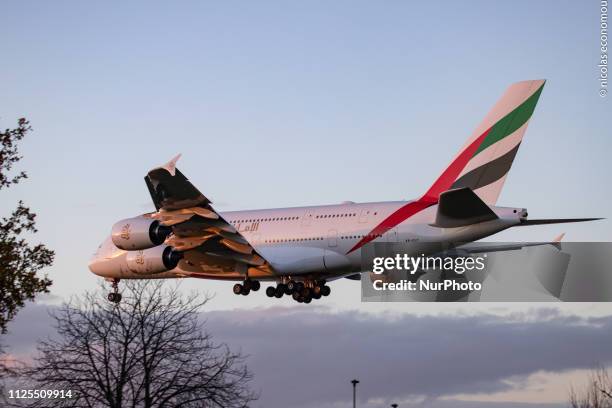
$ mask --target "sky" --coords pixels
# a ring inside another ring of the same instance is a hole
[[[335,311],[322,303],[306,308],[270,307],[264,309],[209,311],[203,313],[206,329],[217,343],[224,343],[248,356],[247,365],[254,375],[253,389],[261,393],[261,398],[252,407],[347,408],[351,407],[351,378],[359,378],[359,407],[388,408],[393,401],[404,407],[540,408],[565,407],[570,387],[580,389],[585,384],[591,369],[599,365],[612,365],[612,316],[586,317],[561,313],[553,307],[533,307],[501,318],[493,313],[418,316],[411,313],[397,315],[364,313],[356,310]],[[12,354],[21,358],[30,354],[36,343],[35,339],[53,336],[54,321],[48,317],[58,307],[42,304],[28,306],[13,323],[22,330],[13,330],[6,338]]]
[[[610,217],[610,100],[598,94],[599,2],[542,1],[486,2],[347,1],[271,2],[113,2],[95,3],[71,1],[39,2],[6,1],[1,4],[0,128],[13,127],[19,117],[27,117],[35,130],[19,145],[24,158],[18,166],[29,173],[29,179],[2,193],[0,215],[7,214],[21,198],[37,213],[39,233],[31,240],[43,242],[56,251],[56,262],[47,272],[55,284],[44,302],[54,304],[97,286],[100,280],[87,270],[87,261],[115,221],[154,209],[142,178],[150,170],[182,152],[179,167],[220,211],[332,203],[408,199],[421,195],[440,173],[509,84],[520,80],[544,78],[548,80],[498,204],[528,208],[531,217]],[[551,307],[560,318],[607,319],[612,309],[606,304],[532,305],[527,304],[445,305],[405,304],[361,304],[358,282],[336,282],[323,310],[310,310],[285,299],[272,303],[263,295],[235,298],[228,283],[197,280],[184,283],[187,287],[216,295],[209,309],[238,316],[256,310],[255,322],[268,315],[270,308],[317,318],[330,325],[337,316],[365,315],[375,323],[389,314],[403,319],[431,318],[462,322],[465,315],[502,325],[513,315],[529,316],[541,307]],[[595,223],[513,229],[497,235],[496,240],[545,241],[565,232],[568,241],[612,241],[610,220]],[[535,375],[541,370],[567,376],[592,362],[582,354],[584,363],[553,367],[544,364],[517,372],[500,372],[500,378]],[[442,330],[446,321],[428,333],[454,336],[457,326]],[[438,406],[460,406],[458,400],[437,400]],[[455,391],[475,394],[478,382]],[[425,379],[435,384],[437,373],[426,373]],[[610,362],[607,353],[598,359]]]

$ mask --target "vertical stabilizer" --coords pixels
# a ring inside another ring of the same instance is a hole
[[[448,167],[424,195],[421,199],[428,201],[437,202],[441,193],[447,190],[466,187],[472,189],[485,203],[492,205],[496,203],[506,178],[519,147],[544,86],[546,80],[531,80],[514,83],[510,86],[481,123]]]

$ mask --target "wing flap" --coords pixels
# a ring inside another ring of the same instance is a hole
[[[220,240],[220,243],[226,246],[226,247],[242,254],[249,255],[253,252],[252,248],[250,245],[246,245],[238,243],[234,241],[224,238]]]

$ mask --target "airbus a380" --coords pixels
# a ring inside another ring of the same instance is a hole
[[[113,290],[107,298],[114,303],[122,300],[117,286],[121,279],[183,278],[187,277],[238,281],[233,288],[234,294],[245,295],[260,289],[260,282],[273,282],[265,291],[268,297],[292,296],[296,301],[307,303],[331,293],[327,282],[343,277],[358,278],[362,271],[361,252],[366,244],[380,242],[395,242],[414,243],[414,255],[421,255],[423,243],[470,243],[515,226],[588,221],[596,218],[529,220],[526,208],[500,207],[496,203],[544,86],[545,80],[531,80],[516,83],[510,86],[443,172],[420,198],[410,201],[358,203],[348,202],[332,205],[223,212],[216,211],[212,204],[176,167],[178,156],[165,165],[150,171],[144,178],[157,211],[118,221],[112,228],[111,234],[99,247],[88,266],[92,272],[112,282]]]

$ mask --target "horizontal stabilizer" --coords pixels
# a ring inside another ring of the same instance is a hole
[[[562,234],[551,241],[537,242],[524,242],[502,243],[479,242],[465,245],[457,248],[455,254],[451,251],[446,251],[443,255],[454,256],[465,256],[465,254],[476,254],[500,252],[516,251],[531,247],[551,245],[561,251],[561,240],[565,234]]]
[[[604,218],[569,218],[565,219],[530,219],[521,221],[520,226],[542,225],[551,224],[567,223],[580,222],[593,221],[597,220],[601,220]]]
[[[481,200],[470,188],[465,187],[451,190],[441,193],[439,198],[438,209],[434,226],[445,228],[450,228],[459,227],[496,219],[498,218],[488,205]]]

